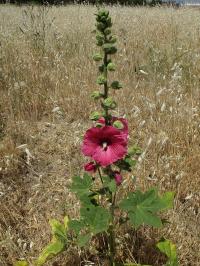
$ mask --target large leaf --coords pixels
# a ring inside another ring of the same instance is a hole
[[[71,191],[76,193],[79,198],[81,196],[87,194],[91,191],[90,190],[92,183],[92,177],[87,174],[84,174],[83,178],[82,178],[79,176],[74,176],[72,180],[73,181],[71,187]]]
[[[145,265],[133,263],[129,262],[130,263],[126,263],[122,264],[123,263],[119,264],[116,264],[116,266],[152,266],[150,265]]]
[[[81,216],[86,224],[87,224],[90,230],[93,234],[97,234],[99,233],[107,230],[109,226],[110,219],[111,217],[109,212],[105,209],[103,207],[90,205],[91,206],[83,207],[81,208],[80,213],[81,211]]]
[[[115,193],[117,188],[115,179],[113,178],[108,177],[110,176],[103,176],[102,179],[103,179],[103,183],[104,187],[109,189],[110,192]]]
[[[157,246],[161,252],[163,252],[168,258],[168,260],[165,266],[178,266],[178,261],[176,249],[175,243],[174,245],[171,241],[167,240],[165,240],[160,242],[157,245]]]
[[[137,228],[141,225],[144,224],[156,227],[160,227],[162,226],[162,222],[159,216],[157,216],[157,212],[161,211],[165,209],[170,208],[173,206],[173,201],[174,193],[172,192],[166,192],[163,196],[159,196],[157,191],[154,187],[148,191],[143,193],[139,190],[129,194],[127,198],[121,201],[120,206],[121,209],[128,212],[128,214],[130,221],[136,229]]]
[[[14,264],[14,266],[28,266],[29,265],[28,262],[23,260],[24,261],[16,261]]]
[[[52,239],[50,243],[43,249],[36,262],[36,265],[39,266],[43,265],[45,262],[58,254],[64,250],[67,244],[67,236],[68,226],[69,222],[68,217],[64,217],[64,222],[63,224],[58,221],[55,219],[50,220],[50,223],[52,231]]]
[[[79,235],[77,239],[79,247],[83,247],[90,241],[91,237],[92,237],[90,233],[83,235]]]
[[[56,237],[55,238],[60,240],[65,241],[66,239],[67,226],[68,222],[66,224],[66,218],[65,220],[66,226],[65,224],[61,224],[58,220],[54,219],[53,219],[49,221],[52,231],[52,235]]]
[[[82,229],[86,226],[83,220],[70,220],[69,225],[69,229],[74,230],[74,232],[78,235]]]
[[[39,257],[36,263],[37,266],[39,266],[43,265],[46,261],[57,255],[64,250],[65,246],[66,245],[62,242],[58,240],[54,239],[51,243],[44,248]]]

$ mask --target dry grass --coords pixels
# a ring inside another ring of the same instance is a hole
[[[14,260],[25,257],[33,259],[49,239],[48,219],[52,217],[62,218],[65,213],[77,215],[77,202],[67,188],[72,175],[80,171],[84,160],[80,153],[81,136],[89,124],[88,116],[95,104],[89,98],[90,92],[96,87],[95,82],[97,69],[91,57],[95,47],[94,35],[90,32],[94,29],[94,8],[89,6],[75,6],[34,9],[23,7],[2,6],[0,10],[0,191],[0,266],[11,265]],[[199,212],[200,206],[200,156],[199,152],[200,142],[200,78],[200,18],[199,9],[143,8],[128,8],[112,7],[111,11],[114,24],[114,30],[119,39],[118,43],[119,51],[116,58],[118,69],[116,74],[124,85],[124,89],[117,94],[120,115],[126,114],[130,124],[131,143],[137,143],[145,152],[134,173],[137,178],[137,185],[145,188],[155,184],[161,191],[171,189],[177,191],[174,209],[167,214],[171,223],[163,230],[140,229],[138,243],[129,245],[123,255],[119,249],[119,256],[131,258],[134,254],[138,261],[160,265],[153,253],[147,252],[153,238],[159,239],[161,235],[171,239],[177,244],[179,257],[181,266],[200,266]],[[67,252],[57,259],[58,265],[79,265],[78,252],[73,249],[71,258]],[[127,186],[132,187],[130,177]],[[140,248],[137,252],[131,245]],[[71,262],[72,257],[78,259]],[[121,242],[126,241],[122,236]],[[87,259],[86,253],[82,258]]]

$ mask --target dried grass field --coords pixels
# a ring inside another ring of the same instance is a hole
[[[44,7],[37,8],[0,5],[0,266],[10,266],[17,259],[23,258],[34,259],[50,238],[49,218],[63,219],[65,213],[77,217],[79,206],[77,200],[69,191],[70,178],[81,171],[84,161],[80,148],[83,133],[91,124],[88,119],[91,110],[97,108],[89,95],[96,87],[97,67],[91,57],[95,50],[95,36],[92,32],[95,24],[95,8],[90,6]],[[174,190],[176,194],[174,208],[165,215],[170,223],[163,229],[142,228],[138,231],[119,235],[118,255],[123,261],[127,258],[133,261],[160,266],[153,245],[162,235],[176,243],[181,266],[200,266],[200,101],[200,9],[146,8],[115,7],[109,8],[113,19],[113,28],[118,40],[118,52],[115,59],[117,70],[112,76],[117,77],[125,87],[115,94],[118,102],[117,116],[126,114],[130,128],[130,143],[139,145],[143,151],[135,170],[131,175],[125,177],[125,191],[132,190],[137,186],[144,189],[156,185],[161,192],[167,190]],[[48,265],[87,265],[86,261],[95,261],[95,265],[105,265],[96,259],[95,252],[91,245],[88,252],[81,252],[77,249],[69,250]]]

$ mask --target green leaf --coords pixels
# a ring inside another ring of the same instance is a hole
[[[130,172],[131,172],[133,167],[136,165],[137,161],[132,159],[131,159],[129,155],[128,155],[123,159],[118,161],[114,164],[116,165],[122,170],[124,170]]]
[[[28,266],[29,265],[27,261],[23,260],[24,261],[16,261],[14,264],[14,266]]]
[[[52,231],[52,235],[56,237],[55,238],[61,241],[61,240],[64,241],[66,240],[66,233],[67,231],[64,224],[61,224],[58,220],[54,219],[53,219],[49,221]]]
[[[78,195],[76,196],[81,196],[85,194],[88,194],[90,191],[92,184],[92,177],[85,173],[82,179],[80,176],[74,176],[72,180],[73,181],[71,187],[71,191],[76,193]]]
[[[102,177],[104,184],[103,183],[104,187],[109,189],[111,193],[112,191],[113,193],[116,192],[117,187],[116,184],[114,177],[112,180],[109,176],[104,176]]]
[[[142,150],[139,148],[141,147],[139,147],[135,145],[135,146],[130,147],[128,150],[128,154],[129,156],[140,155],[142,154]]]
[[[36,263],[37,266],[41,266],[42,265],[48,260],[57,255],[64,250],[65,246],[66,245],[62,242],[58,240],[54,239],[50,244],[46,246],[40,255]]]
[[[168,258],[167,264],[164,266],[178,266],[178,261],[176,249],[175,243],[174,245],[171,241],[167,240],[164,240],[160,242],[156,245],[158,247],[160,251],[164,253]]]
[[[129,262],[127,263],[117,263],[116,266],[150,266],[152,265],[148,265],[138,264]]]
[[[85,227],[85,225],[84,221],[80,220],[70,220],[69,223],[69,229],[74,230],[75,233],[78,234],[79,234],[81,230]]]
[[[163,196],[159,197],[157,190],[154,188],[148,191],[143,193],[140,191],[136,191],[133,193],[128,194],[128,198],[121,201],[120,206],[121,209],[128,212],[128,214],[130,221],[136,229],[137,228],[143,224],[149,225],[155,227],[161,227],[162,223],[161,218],[157,216],[157,212],[164,210],[164,209],[172,207],[174,193],[172,192],[166,192]]]
[[[111,88],[115,89],[119,89],[122,88],[121,82],[120,84],[119,81],[113,81],[111,84]]]
[[[50,220],[50,222],[49,222],[51,226],[52,232],[51,232],[53,236],[51,242],[44,248],[36,262],[36,265],[39,266],[43,265],[45,262],[58,254],[64,250],[67,244],[67,235],[69,220],[67,216],[65,216],[64,218],[64,222],[62,225],[60,222],[55,219]]]
[[[68,228],[69,221],[68,216],[65,216],[64,218],[64,222],[65,234],[67,232]]]
[[[79,235],[77,239],[79,247],[83,247],[90,241],[91,237],[92,237],[90,233],[89,233],[85,235]]]
[[[125,160],[125,161],[129,166],[131,168],[135,166],[137,162],[137,161],[132,159],[128,156],[126,156],[124,160]]]
[[[91,205],[92,206],[82,207],[80,211],[81,215],[81,216],[84,221],[89,227],[91,232],[95,234],[106,231],[108,229],[110,220],[111,217],[109,212],[104,208],[99,206],[95,206]]]
[[[108,185],[109,190],[113,193],[115,193],[117,188],[116,182],[113,178],[107,185]]]

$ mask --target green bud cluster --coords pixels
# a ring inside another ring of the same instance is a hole
[[[95,82],[103,88],[103,92],[94,91],[90,96],[95,100],[101,100],[101,105],[104,110],[104,116],[108,124],[110,119],[109,110],[115,109],[117,105],[115,101],[108,95],[109,89],[119,89],[123,87],[118,81],[114,81],[110,83],[108,81],[108,72],[112,72],[116,70],[116,65],[112,61],[111,56],[117,52],[116,42],[116,38],[112,34],[112,29],[111,31],[112,23],[111,18],[108,11],[104,9],[100,9],[96,15],[96,44],[100,47],[100,51],[93,55],[93,60],[100,63],[98,69],[100,73]]]

